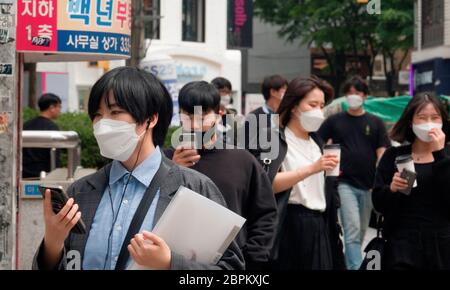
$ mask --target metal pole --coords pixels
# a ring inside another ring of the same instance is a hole
[[[127,66],[131,66],[135,67],[139,65],[140,60],[143,58],[142,54],[144,42],[143,32],[144,34],[143,23],[141,19],[143,15],[143,10],[142,8],[143,4],[143,0],[132,0],[132,16],[131,39],[131,57],[126,62]]]
[[[20,102],[18,99],[20,85],[18,71],[20,67],[15,48],[16,46],[15,37],[15,27],[16,1],[6,0],[0,0],[0,47],[0,270],[5,269],[15,269],[16,223],[16,199],[18,191],[18,172],[20,168],[20,153],[18,141],[18,137],[20,122]]]
[[[50,172],[56,169],[56,151],[57,149],[55,148],[51,148],[50,151],[50,162],[51,168]]]

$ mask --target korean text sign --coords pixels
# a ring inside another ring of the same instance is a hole
[[[23,52],[35,52],[91,54],[111,54],[128,56],[130,52],[130,41],[132,14],[131,0],[18,0],[17,25],[17,50]]]

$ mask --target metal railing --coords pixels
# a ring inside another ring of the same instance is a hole
[[[22,148],[47,148],[51,149],[51,160],[52,170],[55,169],[55,149],[67,149],[68,155],[67,165],[68,173],[68,178],[73,178],[76,168],[81,165],[81,142],[77,132],[73,131],[22,131]]]

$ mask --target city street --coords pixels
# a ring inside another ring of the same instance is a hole
[[[316,0],[294,1],[254,0],[0,0],[0,270],[175,270],[182,273],[163,286],[200,284],[208,288],[221,281],[210,270],[249,271],[229,278],[231,285],[266,284],[271,272],[328,271],[357,270],[366,263],[364,249],[373,240],[370,249],[382,253],[382,270],[450,271],[450,0]],[[383,251],[387,241],[376,239],[376,228],[365,228],[373,210],[381,214],[389,235],[389,251]],[[186,270],[204,270],[206,275],[184,274]],[[149,279],[163,280],[163,275]]]

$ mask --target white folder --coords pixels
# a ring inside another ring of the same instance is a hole
[[[207,264],[216,264],[220,259],[225,251],[236,237],[246,220],[242,217],[221,205],[185,187],[181,186],[175,195],[158,222],[155,226],[152,232],[163,239],[168,245],[172,251],[183,256],[187,259]],[[133,262],[128,269],[132,270],[149,269]]]

